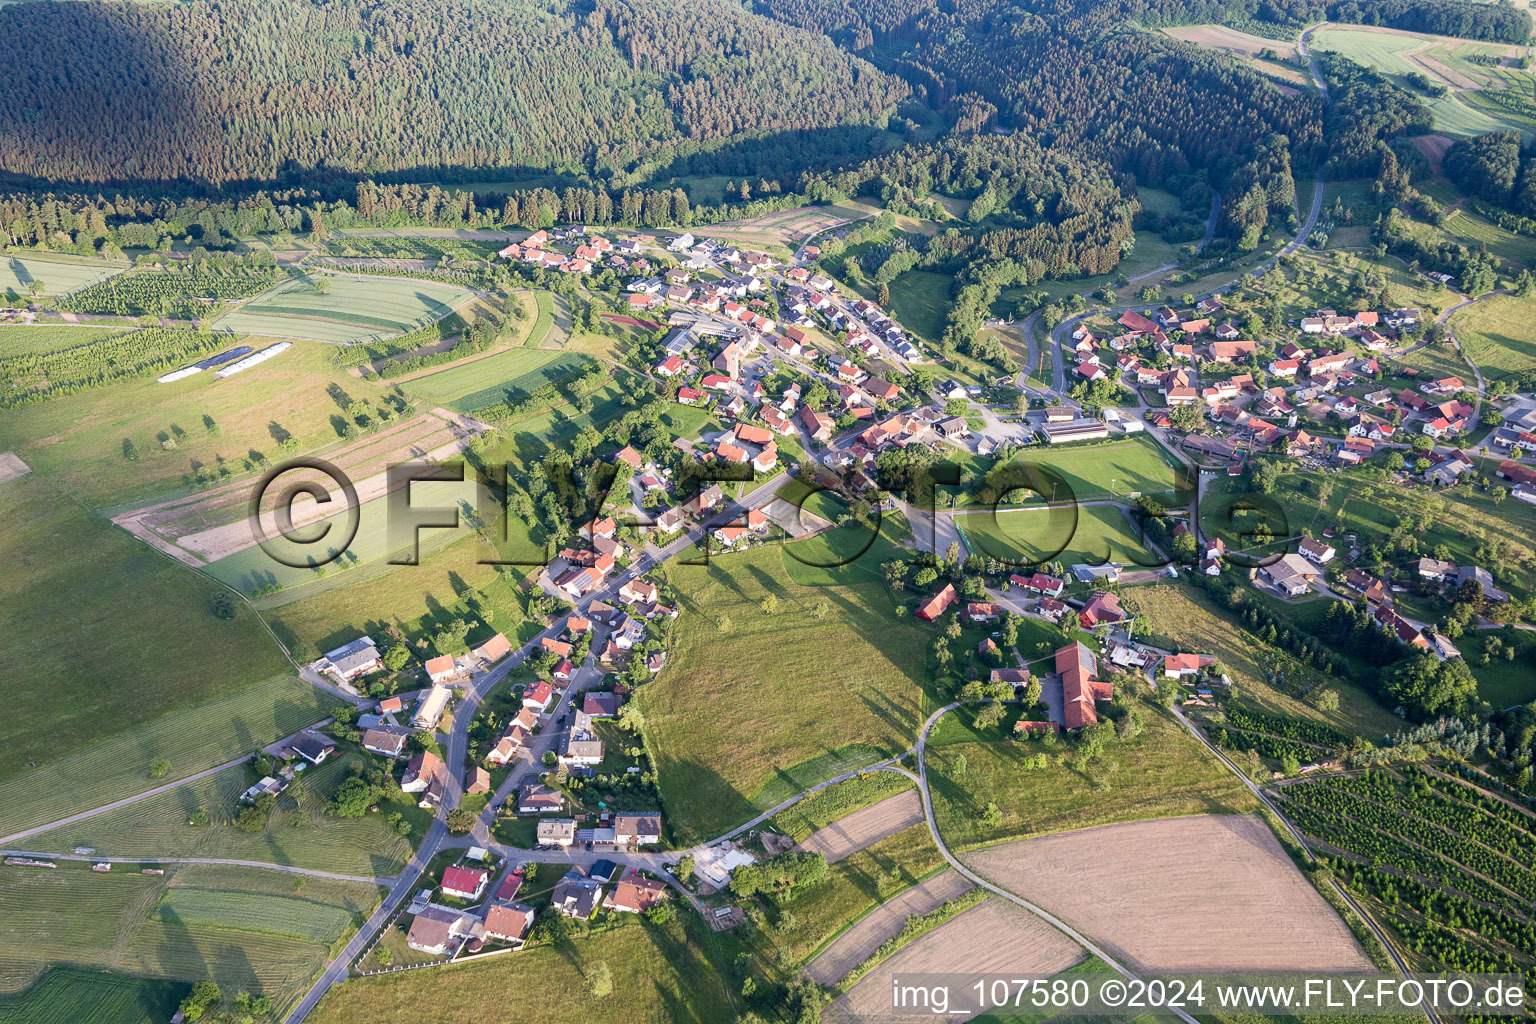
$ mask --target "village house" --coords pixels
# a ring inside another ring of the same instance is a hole
[[[440,956],[472,934],[475,919],[445,906],[429,904],[416,914],[407,935],[408,947],[432,956]]]
[[[451,866],[445,869],[442,877],[441,888],[444,894],[468,901],[475,901],[483,893],[489,881],[489,874],[485,869]]]
[[[521,904],[496,904],[488,910],[485,918],[483,931],[486,938],[509,943],[522,943],[527,937],[535,918],[535,911],[533,907]]]
[[[1272,564],[1263,567],[1258,570],[1259,576],[1287,597],[1295,597],[1310,592],[1311,586],[1322,573],[1300,554],[1286,554]]]
[[[655,812],[622,812],[614,814],[614,843],[621,847],[631,847],[657,845],[661,842],[661,815]]]
[[[564,797],[560,791],[536,783],[524,787],[517,800],[517,809],[520,814],[548,814],[561,812],[564,805]]]
[[[567,848],[575,842],[576,822],[572,819],[543,819],[538,822],[536,830],[536,842],[539,847],[548,848]]]
[[[1102,624],[1114,624],[1123,621],[1127,616],[1117,595],[1107,591],[1096,591],[1092,595],[1078,616],[1083,629],[1090,630]]]
[[[612,911],[642,913],[666,899],[668,895],[666,884],[658,879],[643,876],[631,870],[623,876],[607,899],[605,906]]]

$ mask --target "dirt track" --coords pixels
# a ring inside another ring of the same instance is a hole
[[[0,482],[26,475],[32,471],[18,456],[10,452],[0,452]]]
[[[819,984],[834,985],[902,928],[908,916],[927,914],[970,889],[971,884],[954,870],[947,870],[941,874],[901,892],[858,921],[829,945],[806,966],[804,973]]]
[[[931,1012],[891,1014],[892,977],[900,975],[956,973],[971,974],[1017,974],[1021,976],[1048,976],[1079,962],[1083,953],[1074,943],[1022,909],[997,899],[990,899],[918,938],[869,972],[825,1010],[822,1019],[827,1024],[866,1024],[938,1019]],[[951,1013],[944,1016],[945,1020],[966,1020],[970,1015]]]
[[[818,830],[799,844],[796,849],[803,852],[822,852],[829,863],[840,861],[879,840],[895,834],[923,821],[921,800],[916,790],[908,790],[850,814]]]
[[[1149,971],[1368,971],[1373,968],[1340,918],[1296,868],[1263,821],[1253,816],[1207,815],[1110,825],[1001,845],[965,856],[965,863],[980,875],[1042,906],[1138,969]]]

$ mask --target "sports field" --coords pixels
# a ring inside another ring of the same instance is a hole
[[[518,348],[483,357],[440,371],[411,379],[401,384],[407,391],[431,402],[467,414],[504,402],[519,402],[544,385],[563,378],[591,361],[578,355],[537,349]]]
[[[1174,459],[1149,437],[1143,434],[1101,443],[1055,447],[1037,445],[1017,454],[1009,466],[1023,468],[1027,477],[1032,468],[1052,472],[1063,478],[1070,489],[1070,496],[1059,489],[1052,495],[1049,477],[1043,475],[1045,495],[1018,492],[1011,497],[1016,500],[1028,497],[1029,502],[1075,500],[1084,501],[1108,498],[1129,502],[1142,493],[1172,502],[1177,484]]]
[[[356,277],[310,273],[264,291],[218,321],[216,327],[244,334],[307,339],[344,344],[376,341],[413,331],[442,318],[473,297],[471,290],[443,283],[406,278]],[[316,283],[329,282],[329,291],[321,292]]]
[[[973,552],[1010,561],[1021,566],[1033,566],[1059,560],[1066,564],[1114,562],[1133,566],[1138,558],[1142,563],[1155,564],[1161,561],[1151,550],[1142,544],[1119,507],[1098,505],[1044,509],[1006,510],[997,513],[981,512],[954,517]]]
[[[1465,352],[1487,377],[1496,378],[1536,368],[1536,338],[1529,327],[1536,321],[1536,302],[1514,296],[1501,295],[1487,298],[1454,314],[1449,321],[1449,327],[1460,342]]]
[[[660,776],[664,809],[679,840],[696,841],[721,832],[812,783],[906,748],[929,704],[924,693],[927,629],[912,619],[897,617],[883,583],[805,586],[790,581],[776,546],[765,546],[743,554],[713,557],[708,567],[679,566],[670,571],[683,601],[664,685],[644,687],[635,696],[648,722],[646,737]],[[775,614],[764,614],[760,604],[769,592],[778,597]],[[812,614],[819,601],[828,604],[825,618]]]
[[[19,256],[0,253],[0,299],[11,293],[19,297],[29,296],[35,286],[45,296],[63,296],[127,270],[127,263],[61,255],[55,256]]]

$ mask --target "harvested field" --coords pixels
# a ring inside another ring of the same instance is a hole
[[[476,293],[449,283],[415,279],[311,273],[279,284],[246,302],[219,320],[218,328],[242,334],[317,340],[337,344],[374,342],[418,330],[453,313],[473,300]]]
[[[899,1017],[890,1014],[892,976],[941,973],[1051,975],[1076,963],[1083,954],[1076,944],[1022,909],[1000,900],[988,900],[919,938],[869,972],[825,1010],[822,1019],[829,1024],[857,1024],[914,1019],[910,1012]],[[961,1021],[975,1015],[951,1013],[944,1019]]]
[[[802,207],[772,212],[748,219],[723,222],[713,226],[695,229],[694,234],[731,240],[747,244],[775,245],[791,248],[802,238],[859,219],[866,214],[862,211],[837,206],[819,207]]]
[[[31,472],[30,468],[17,456],[10,452],[0,452],[0,482],[23,476]]]
[[[965,860],[974,871],[1054,913],[1136,969],[1151,971],[1371,971],[1372,967],[1344,923],[1298,871],[1263,821],[1253,816],[1205,815],[1112,825],[1011,843],[968,855]],[[1115,880],[1111,886],[1080,885],[1085,865],[1091,861],[1098,877]]]
[[[909,888],[879,906],[845,931],[807,965],[804,973],[819,984],[834,985],[877,950],[881,945],[901,930],[909,916],[928,914],[971,889],[971,884],[954,870],[949,870]]]
[[[1210,48],[1223,50],[1236,56],[1250,58],[1267,49],[1272,50],[1284,56],[1290,56],[1296,52],[1294,43],[1249,34],[1226,26],[1209,24],[1167,28],[1163,30],[1169,36]]]
[[[799,844],[797,849],[804,852],[822,852],[830,864],[841,860],[877,841],[901,831],[924,820],[920,798],[916,790],[909,790],[857,811],[819,830]]]

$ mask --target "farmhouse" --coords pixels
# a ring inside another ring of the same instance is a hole
[[[1090,649],[1080,642],[1075,642],[1055,651],[1055,670],[1061,680],[1063,695],[1062,727],[1070,731],[1097,724],[1098,719],[1095,707],[1095,700],[1110,700],[1113,696],[1112,684],[1096,679],[1097,665],[1096,657]]]
[[[1084,607],[1078,618],[1083,628],[1090,630],[1099,625],[1118,623],[1127,617],[1120,603],[1118,596],[1108,591],[1099,591],[1094,593]]]
[[[1287,554],[1274,563],[1258,570],[1259,575],[1284,594],[1293,597],[1308,593],[1313,583],[1322,572],[1299,554]]]
[[[1072,442],[1107,438],[1109,433],[1107,424],[1098,420],[1090,420],[1080,423],[1075,423],[1059,426],[1047,425],[1041,429],[1049,443],[1053,445]]]
[[[942,590],[935,594],[922,603],[914,614],[916,618],[930,622],[934,621],[959,598],[953,584],[946,584]]]

